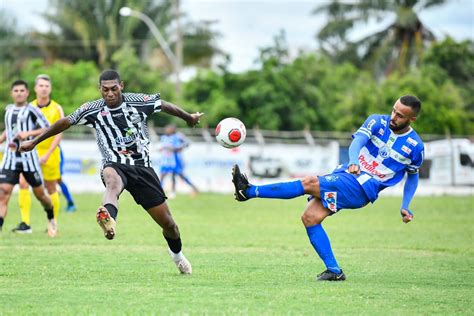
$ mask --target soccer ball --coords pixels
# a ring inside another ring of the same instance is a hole
[[[222,146],[226,148],[233,148],[238,146],[242,144],[246,137],[246,129],[244,124],[239,120],[235,118],[226,118],[219,122],[216,128],[216,139],[218,143]]]

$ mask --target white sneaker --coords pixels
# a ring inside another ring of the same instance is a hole
[[[192,268],[191,264],[186,258],[183,254],[182,251],[177,254],[176,254],[169,249],[168,248],[168,252],[172,258],[181,274],[192,274]]]
[[[56,237],[57,233],[57,224],[55,218],[48,220],[48,227],[47,232],[49,237],[53,238]]]
[[[96,215],[96,219],[99,225],[102,229],[106,238],[110,240],[114,239],[116,232],[116,222],[110,215],[107,209],[106,208],[102,206],[98,208]]]

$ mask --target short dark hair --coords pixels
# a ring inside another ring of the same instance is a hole
[[[112,69],[107,69],[102,72],[99,78],[99,83],[100,85],[101,81],[108,80],[116,80],[119,82],[121,81],[120,76],[118,72]]]
[[[421,101],[415,96],[409,95],[405,95],[400,98],[400,101],[403,105],[411,107],[414,112],[418,115],[421,109]]]
[[[28,85],[26,81],[19,79],[20,80],[16,80],[11,84],[11,88],[12,90],[15,86],[24,85],[28,91]]]

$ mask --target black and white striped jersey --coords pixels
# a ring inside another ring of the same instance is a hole
[[[100,99],[86,103],[68,116],[70,123],[74,125],[85,125],[95,129],[97,143],[103,158],[103,163],[112,162],[129,165],[137,165],[150,167],[151,163],[149,155],[149,138],[146,121],[148,115],[161,111],[161,103],[160,94],[156,94],[122,93],[123,103],[118,107],[113,109],[108,107],[103,99]]]
[[[17,148],[12,148],[8,145],[13,143],[16,135],[20,132],[25,132],[47,127],[49,124],[47,120],[38,108],[29,104],[22,106],[17,106],[13,104],[9,104],[6,108],[5,119],[5,124],[6,142],[4,154],[1,167],[3,169],[22,171],[34,172],[36,171],[41,173],[41,167],[39,162],[37,153],[35,149],[29,152],[21,152],[17,151]],[[30,137],[27,140],[34,138]]]

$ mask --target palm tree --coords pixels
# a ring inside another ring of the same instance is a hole
[[[313,10],[313,14],[325,13],[329,18],[328,23],[318,32],[317,37],[321,42],[322,49],[337,59],[358,59],[361,66],[372,67],[377,75],[383,74],[388,75],[395,70],[402,72],[409,67],[417,64],[421,57],[424,50],[435,38],[433,34],[419,19],[418,13],[422,10],[438,5],[443,4],[446,0],[363,0],[346,2],[334,0],[330,3],[322,5]],[[352,42],[347,39],[348,32],[355,27],[375,19],[378,23],[387,18],[395,13],[395,20],[384,29],[359,40]]]
[[[127,6],[144,13],[152,19],[166,39],[172,44],[173,31],[172,27],[173,15],[173,0],[150,1],[146,0],[116,0],[112,1],[104,0],[50,0],[51,13],[44,14],[54,26],[57,31],[42,35],[43,39],[47,39],[50,44],[52,38],[56,38],[57,43],[65,49],[55,51],[61,57],[74,60],[81,59],[93,59],[101,68],[113,65],[112,54],[126,42],[133,45],[138,51],[140,56],[145,60],[149,53],[149,46],[156,44],[147,26],[138,19],[123,17],[118,14],[121,7]],[[206,52],[200,51],[201,56],[186,56],[185,61],[189,59],[195,62],[201,62],[219,52],[213,41],[218,34],[207,28],[208,24],[186,23],[183,32],[185,53],[189,53],[187,46],[196,46],[196,39],[201,40],[200,45],[207,48]]]

